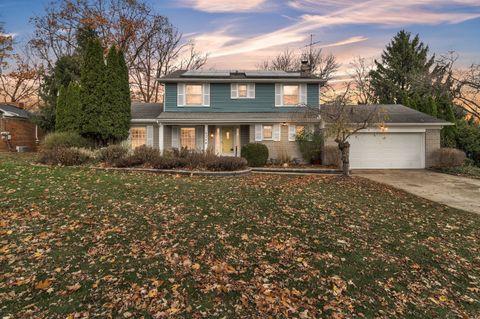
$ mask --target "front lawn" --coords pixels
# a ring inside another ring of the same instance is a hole
[[[27,158],[0,155],[0,314],[5,318],[81,318],[86,317],[159,318],[163,317],[212,318],[243,318],[294,317],[304,318],[395,317],[425,318],[440,317],[477,317],[480,312],[480,216],[445,207],[391,188],[359,178],[252,175],[247,177],[211,178],[99,171],[90,169],[31,166]]]

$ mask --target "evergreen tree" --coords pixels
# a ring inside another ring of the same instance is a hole
[[[118,126],[118,121],[120,116],[120,112],[122,96],[120,88],[120,76],[119,69],[120,69],[118,56],[116,48],[112,46],[109,51],[107,55],[106,62],[106,85],[105,90],[106,90],[104,102],[104,106],[106,110],[110,115],[108,119],[110,128],[110,134],[112,138],[112,143],[122,139],[119,137]]]
[[[410,33],[402,30],[391,41],[383,52],[381,57],[381,61],[375,61],[376,69],[371,72],[372,85],[376,96],[379,102],[387,104],[403,103],[406,98],[411,96],[415,93],[422,95],[425,93],[426,85],[428,89],[428,83],[425,83],[430,77],[431,69],[434,64],[434,56],[428,57],[429,48],[422,43],[417,35],[412,39]]]
[[[60,131],[66,131],[65,115],[67,107],[67,89],[62,85],[59,90],[58,98],[57,99],[55,112],[56,112],[55,130]]]
[[[128,67],[126,63],[123,51],[119,50],[118,54],[119,78],[120,81],[119,88],[121,92],[121,101],[119,109],[118,130],[117,137],[120,139],[125,139],[128,137],[129,133],[131,118],[131,101],[129,79],[129,72]]]
[[[99,39],[90,39],[87,43],[83,57],[83,61],[81,70],[80,85],[81,87],[80,92],[81,110],[81,131],[82,135],[100,144],[105,144],[111,139],[110,128],[110,114],[105,106],[106,84],[106,66],[104,60],[103,51]]]
[[[75,82],[71,82],[67,89],[67,108],[65,112],[65,130],[80,133],[81,131],[81,114],[82,108],[81,110],[80,93],[80,88],[79,84]]]

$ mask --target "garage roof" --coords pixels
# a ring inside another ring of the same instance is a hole
[[[446,121],[418,111],[400,104],[376,104],[372,105],[351,105],[347,106],[352,123],[357,123],[362,121],[361,118],[365,118],[364,114],[378,111],[382,116],[383,122],[393,124],[393,123],[404,124],[410,123],[415,124],[429,124],[448,125],[452,125],[452,123]],[[335,112],[334,108],[338,106],[328,105],[322,105],[321,114],[325,121],[328,122],[329,115]]]
[[[159,103],[148,103],[132,102],[131,105],[131,115],[132,119],[138,119],[136,120],[145,119],[152,119],[156,118],[162,113],[163,109],[163,105]]]

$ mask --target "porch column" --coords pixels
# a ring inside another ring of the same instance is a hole
[[[164,149],[164,125],[160,123],[159,124],[159,151],[161,155],[163,155]]]
[[[235,128],[236,132],[236,150],[235,155],[236,157],[240,157],[241,156],[240,152],[241,154],[240,135],[240,127],[237,127]]]
[[[209,135],[208,125],[204,125],[204,152],[207,152],[208,151],[208,147]]]
[[[221,148],[220,141],[220,128],[218,127],[216,128],[215,141],[215,152],[218,156],[220,153]]]

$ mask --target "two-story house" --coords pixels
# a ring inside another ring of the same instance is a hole
[[[323,127],[330,123],[323,123],[321,116],[306,116],[302,110],[320,108],[320,88],[323,83],[321,79],[310,74],[307,68],[302,67],[303,71],[295,72],[273,71],[239,71],[203,70],[177,71],[161,79],[164,84],[164,105],[152,104],[132,105],[132,120],[131,137],[132,147],[145,144],[158,148],[160,152],[174,148],[186,148],[198,151],[211,151],[223,156],[241,156],[241,147],[247,143],[256,142],[265,144],[268,148],[270,158],[279,159],[286,156],[291,159],[301,159],[296,138],[298,132],[305,129],[311,129],[316,125]],[[360,132],[351,139],[351,168],[423,168],[430,165],[430,154],[440,146],[440,129],[448,123],[401,105],[384,105],[388,129],[381,132],[374,128]],[[333,141],[326,139],[326,145]]]

